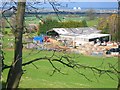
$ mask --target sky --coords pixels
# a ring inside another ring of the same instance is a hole
[[[118,7],[117,2],[117,0],[28,0],[26,1],[33,2],[39,2],[50,1],[54,1],[59,2],[57,1],[62,2],[67,2],[63,4],[66,5],[66,3],[70,2],[69,3],[68,5],[70,9],[71,8],[76,7],[89,8],[117,8]],[[50,5],[49,4],[45,4],[43,5],[39,5],[37,6],[44,7],[50,7]],[[2,3],[1,0],[0,0],[0,7],[2,7],[2,4],[1,3]],[[2,1],[7,2],[8,1],[8,2],[11,0],[2,0]],[[15,0],[13,1],[17,1],[19,0]],[[77,3],[72,3],[75,2]],[[89,3],[90,2],[92,3]],[[114,2],[116,3],[113,3]]]
[[[39,2],[43,1],[41,2],[48,1],[55,1],[59,2],[57,1],[62,2],[117,2],[117,0],[28,0],[26,1],[33,2]],[[7,2],[12,1],[10,0],[0,0],[0,2]],[[11,0],[13,1],[17,1],[19,0]],[[20,0],[23,1],[25,0]]]
[[[117,2],[117,0],[58,0],[56,1],[68,2]]]

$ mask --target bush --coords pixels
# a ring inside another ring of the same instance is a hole
[[[86,20],[82,20],[82,24],[84,27],[88,27],[87,24]]]
[[[44,22],[44,24],[41,24],[40,22],[39,26],[39,30],[38,34],[42,33],[46,33],[46,31],[56,27],[59,27],[59,22],[56,20],[50,19],[46,19]]]
[[[3,34],[8,34],[8,31],[4,31]]]
[[[83,26],[82,22],[74,21],[67,21],[65,22],[61,22],[60,24],[61,28],[73,28],[82,27]]]

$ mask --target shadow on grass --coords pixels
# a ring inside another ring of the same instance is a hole
[[[15,88],[12,90],[34,90],[31,88],[19,88],[15,89]],[[0,90],[7,90],[6,87],[6,83],[2,81],[2,89]]]

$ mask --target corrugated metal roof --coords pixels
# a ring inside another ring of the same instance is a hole
[[[56,32],[61,35],[66,35],[64,34],[71,35],[75,35],[86,34],[84,35],[89,34],[96,33],[100,33],[102,31],[95,29],[97,28],[91,27],[84,27],[80,28],[54,28],[48,31],[49,33],[49,31],[53,31],[54,30]]]
[[[78,36],[76,37],[81,38],[91,39],[103,37],[108,36],[110,36],[110,34],[92,34],[88,35],[84,35]]]

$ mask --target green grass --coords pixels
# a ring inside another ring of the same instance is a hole
[[[38,19],[34,16],[32,17],[25,17],[25,21],[26,25],[31,24],[39,24],[39,19]]]
[[[88,27],[91,26],[97,26],[98,24],[98,19],[93,19],[95,20],[88,20],[87,23]]]
[[[6,31],[9,33],[11,33],[11,28],[5,28],[5,32]]]
[[[59,17],[56,15],[38,15],[42,18],[41,19],[45,20],[47,18],[52,18],[57,20],[61,19],[59,20],[64,21],[69,21],[70,20],[75,21],[79,21],[86,20],[86,21],[88,25],[88,27],[91,26],[96,26],[98,22],[98,19],[91,20],[87,20],[87,17],[86,16],[72,15],[59,15]],[[33,16],[26,16],[25,19],[25,23],[26,25],[33,24],[39,24],[40,19],[39,21],[39,19],[34,16],[36,15],[31,15]],[[9,28],[5,28],[5,32],[6,31],[9,33],[11,33],[11,29]],[[9,18],[8,20],[10,21]],[[9,26],[8,24],[7,26]],[[59,18],[60,19],[58,19],[58,18]]]
[[[8,48],[10,43],[14,43],[14,37],[11,33],[11,35],[4,35],[2,42],[3,40],[3,48]]]
[[[97,25],[98,21],[98,19],[91,20],[87,20],[87,17],[85,16],[78,16],[80,15],[75,16],[71,15],[73,16],[61,15],[59,15],[59,19],[58,18],[56,15],[40,15],[44,21],[47,17],[51,18],[50,17],[54,19],[58,20],[60,19],[62,21],[67,21],[71,20],[76,21],[81,21],[85,19],[87,22],[88,26],[93,26]],[[38,19],[34,16],[30,16],[32,17],[26,17],[25,20],[28,25],[30,23],[35,24],[39,24],[39,19]]]
[[[97,74],[95,79],[94,73],[91,70],[87,69],[81,69],[83,68],[77,69],[75,69],[79,72],[85,74],[88,78],[92,80],[92,82],[88,81],[85,77],[75,72],[76,71],[70,68],[66,67],[65,67],[59,63],[54,63],[56,67],[61,68],[61,71],[68,75],[64,75],[57,72],[52,76],[49,75],[52,74],[53,68],[49,62],[47,61],[41,60],[33,63],[38,67],[38,69],[32,64],[23,67],[23,70],[25,70],[25,71],[21,79],[19,87],[22,88],[116,88],[117,86],[117,79],[115,75],[109,74],[116,80],[112,80],[108,75],[104,74],[99,77]],[[72,57],[72,59],[78,63],[85,65],[94,66],[99,67],[97,66],[101,66],[98,68],[104,69],[104,68],[108,69],[108,63],[110,63],[114,65],[117,61],[117,58],[111,57],[112,58],[98,57],[87,56],[76,54],[66,54]],[[9,42],[14,42],[14,40],[13,36],[5,35],[4,38],[3,42],[3,46],[5,54],[5,61],[4,59],[5,64],[10,65],[11,65],[12,61],[14,57],[14,50],[12,49],[8,49],[8,46]],[[54,53],[50,51],[40,51],[40,52],[36,50],[30,51],[32,50],[23,50],[23,63],[39,57],[49,56],[49,57]],[[8,69],[2,72],[2,81],[5,82],[7,77]],[[97,19],[95,20],[86,22],[88,23],[88,26],[93,26],[97,23]],[[57,52],[56,51],[55,55],[61,57],[65,53]],[[30,19],[34,17],[30,17],[28,19],[27,17],[28,24],[30,20],[33,21]],[[39,21],[34,18],[33,23],[35,22],[38,23],[38,22]],[[69,19],[72,19],[70,20],[75,19],[75,17]],[[77,17],[76,20],[80,20],[81,19],[77,19]],[[13,41],[9,41],[12,39],[13,39]],[[54,56],[54,58],[58,58],[56,57]],[[61,19],[63,17],[62,15]],[[66,19],[68,19],[67,17]],[[30,53],[31,51],[31,55]]]
[[[22,88],[113,88],[117,87],[117,78],[113,75],[111,75],[112,77],[116,79],[116,81],[115,81],[110,78],[105,74],[104,73],[101,77],[95,76],[98,78],[96,79],[92,71],[87,69],[80,69],[76,71],[78,71],[85,74],[88,78],[92,80],[92,82],[91,82],[86,79],[81,75],[77,73],[72,69],[67,67],[65,67],[59,63],[53,63],[59,68],[61,68],[61,71],[68,75],[64,75],[62,74],[57,72],[52,76],[49,75],[52,74],[53,67],[51,65],[48,61],[40,60],[42,61],[34,62],[34,63],[38,68],[38,69],[33,65],[31,64],[23,67],[23,70],[26,70],[23,75],[21,80],[20,83],[19,87]],[[99,66],[103,61],[103,65],[99,68],[108,68],[108,63],[114,64],[117,62],[117,58],[109,58],[97,57],[85,56],[77,54],[66,54],[72,57],[75,61],[81,64],[93,66]],[[31,50],[24,50],[23,53],[23,62],[26,62],[39,57],[50,56],[54,53],[50,51],[40,51],[38,54],[38,51],[33,51],[31,52],[33,53],[29,55],[29,54],[31,51]],[[5,63],[9,65],[10,65],[13,59],[13,50],[4,50],[5,54]],[[2,78],[4,82],[5,82],[7,75],[8,70],[5,70],[3,73]],[[57,52],[54,54],[60,57],[60,56],[64,55],[64,54],[60,52],[60,53]],[[55,56],[54,58],[56,58]]]

